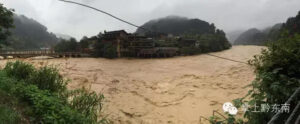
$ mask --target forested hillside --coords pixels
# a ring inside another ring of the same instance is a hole
[[[14,22],[14,28],[10,29],[11,33],[11,36],[8,37],[7,42],[7,46],[8,46],[14,49],[38,49],[42,47],[50,47],[56,44],[58,41],[57,37],[52,33],[48,32],[46,27],[38,22],[25,16],[21,15],[15,15],[13,16]]]
[[[267,39],[267,34],[266,34],[258,29],[254,28],[250,29],[243,33],[235,40],[234,44],[237,45],[263,45]]]
[[[163,33],[176,35],[189,34],[199,34],[210,33],[214,33],[215,29],[215,28],[214,24],[209,24],[208,22],[200,20],[201,19],[189,19],[184,17],[174,16],[166,16],[168,17],[152,20],[150,21],[145,23],[142,27],[149,29],[153,32],[158,32]],[[140,28],[136,31],[136,33],[141,34],[148,32]]]
[[[283,24],[279,23],[271,27],[266,28],[262,30],[256,29],[258,28],[253,28],[248,30],[243,33],[234,41],[234,45],[264,45],[269,41],[271,41],[277,39],[279,35],[280,29],[282,25]]]
[[[297,16],[289,18],[285,24],[284,23],[281,30],[285,30],[289,32],[290,35],[297,34],[295,33],[300,33],[300,11],[299,11]]]
[[[136,33],[152,37],[152,34],[156,34],[156,33],[160,34],[177,36],[183,39],[183,42],[188,42],[188,40],[192,40],[196,41],[196,47],[194,46],[190,46],[188,47],[181,44],[177,44],[178,41],[170,39],[173,43],[174,41],[175,46],[180,48],[181,52],[182,53],[187,55],[190,54],[196,54],[208,52],[219,51],[227,49],[231,47],[231,45],[227,39],[224,31],[217,28],[215,26],[213,23],[209,23],[205,21],[203,21],[199,19],[189,19],[184,17],[174,16],[168,16],[164,18],[156,19],[152,20],[146,23],[142,26],[144,28],[148,30],[145,30],[141,28],[137,29]],[[167,43],[163,43],[168,41],[160,41],[159,44],[169,44]],[[162,46],[169,47],[174,47],[172,46],[164,45]]]

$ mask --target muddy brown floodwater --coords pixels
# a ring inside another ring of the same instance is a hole
[[[62,75],[71,80],[67,88],[74,89],[84,87],[105,95],[104,112],[114,123],[119,124],[198,124],[200,116],[208,117],[212,115],[213,110],[219,110],[222,114],[222,104],[245,95],[249,91],[243,87],[250,83],[255,77],[253,72],[253,68],[245,64],[230,61],[217,58],[203,54],[204,55],[158,59],[119,59],[85,58],[54,59],[44,60],[33,60],[27,59],[25,60],[37,66],[41,66],[53,64],[59,67]],[[213,53],[211,54],[246,62],[253,57],[253,55],[259,54],[263,47],[253,46],[234,46],[229,50]],[[3,67],[7,60],[1,60],[0,65]],[[209,123],[204,121],[203,123]]]

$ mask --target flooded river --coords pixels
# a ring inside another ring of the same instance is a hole
[[[198,124],[200,116],[208,117],[212,115],[213,110],[219,110],[222,114],[222,104],[224,103],[243,96],[247,93],[247,89],[242,88],[250,83],[255,77],[253,72],[253,68],[246,64],[234,62],[210,56],[204,54],[193,56],[157,59],[129,59],[125,58],[119,59],[87,58],[72,58],[40,60],[33,60],[27,59],[25,60],[37,66],[41,66],[54,64],[59,67],[62,75],[71,80],[68,86],[70,89],[74,89],[84,87],[105,95],[104,109],[104,113],[117,124]],[[235,46],[229,50],[213,53],[211,54],[246,62],[256,54],[259,54],[263,47],[253,46]],[[1,66],[4,66],[7,60],[0,60]]]

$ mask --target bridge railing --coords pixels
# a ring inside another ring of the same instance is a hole
[[[268,123],[269,124],[300,124],[300,86],[290,97],[285,104],[290,105],[292,110],[288,113],[284,113],[280,112],[276,113]]]
[[[53,50],[0,50],[0,54],[4,55],[3,54],[11,55],[20,54],[18,55],[25,54],[55,54],[55,51]]]

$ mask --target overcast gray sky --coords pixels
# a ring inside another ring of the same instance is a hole
[[[172,15],[184,16],[190,18],[198,18],[207,21],[211,23],[215,23],[216,27],[222,29],[226,32],[230,32],[235,30],[246,29],[254,27],[262,28],[273,25],[273,24],[286,21],[287,17],[295,16],[300,9],[300,0],[72,0],[74,1],[83,3],[111,13],[115,15],[138,25],[141,25],[149,20]],[[15,9],[16,14],[21,14],[34,19],[46,26],[50,32],[59,33],[70,35],[80,39],[83,35],[92,36],[104,31],[124,29],[129,32],[133,32],[137,29],[133,27],[121,22],[101,13],[85,8],[79,6],[58,1],[59,0],[0,0],[6,7]]]

